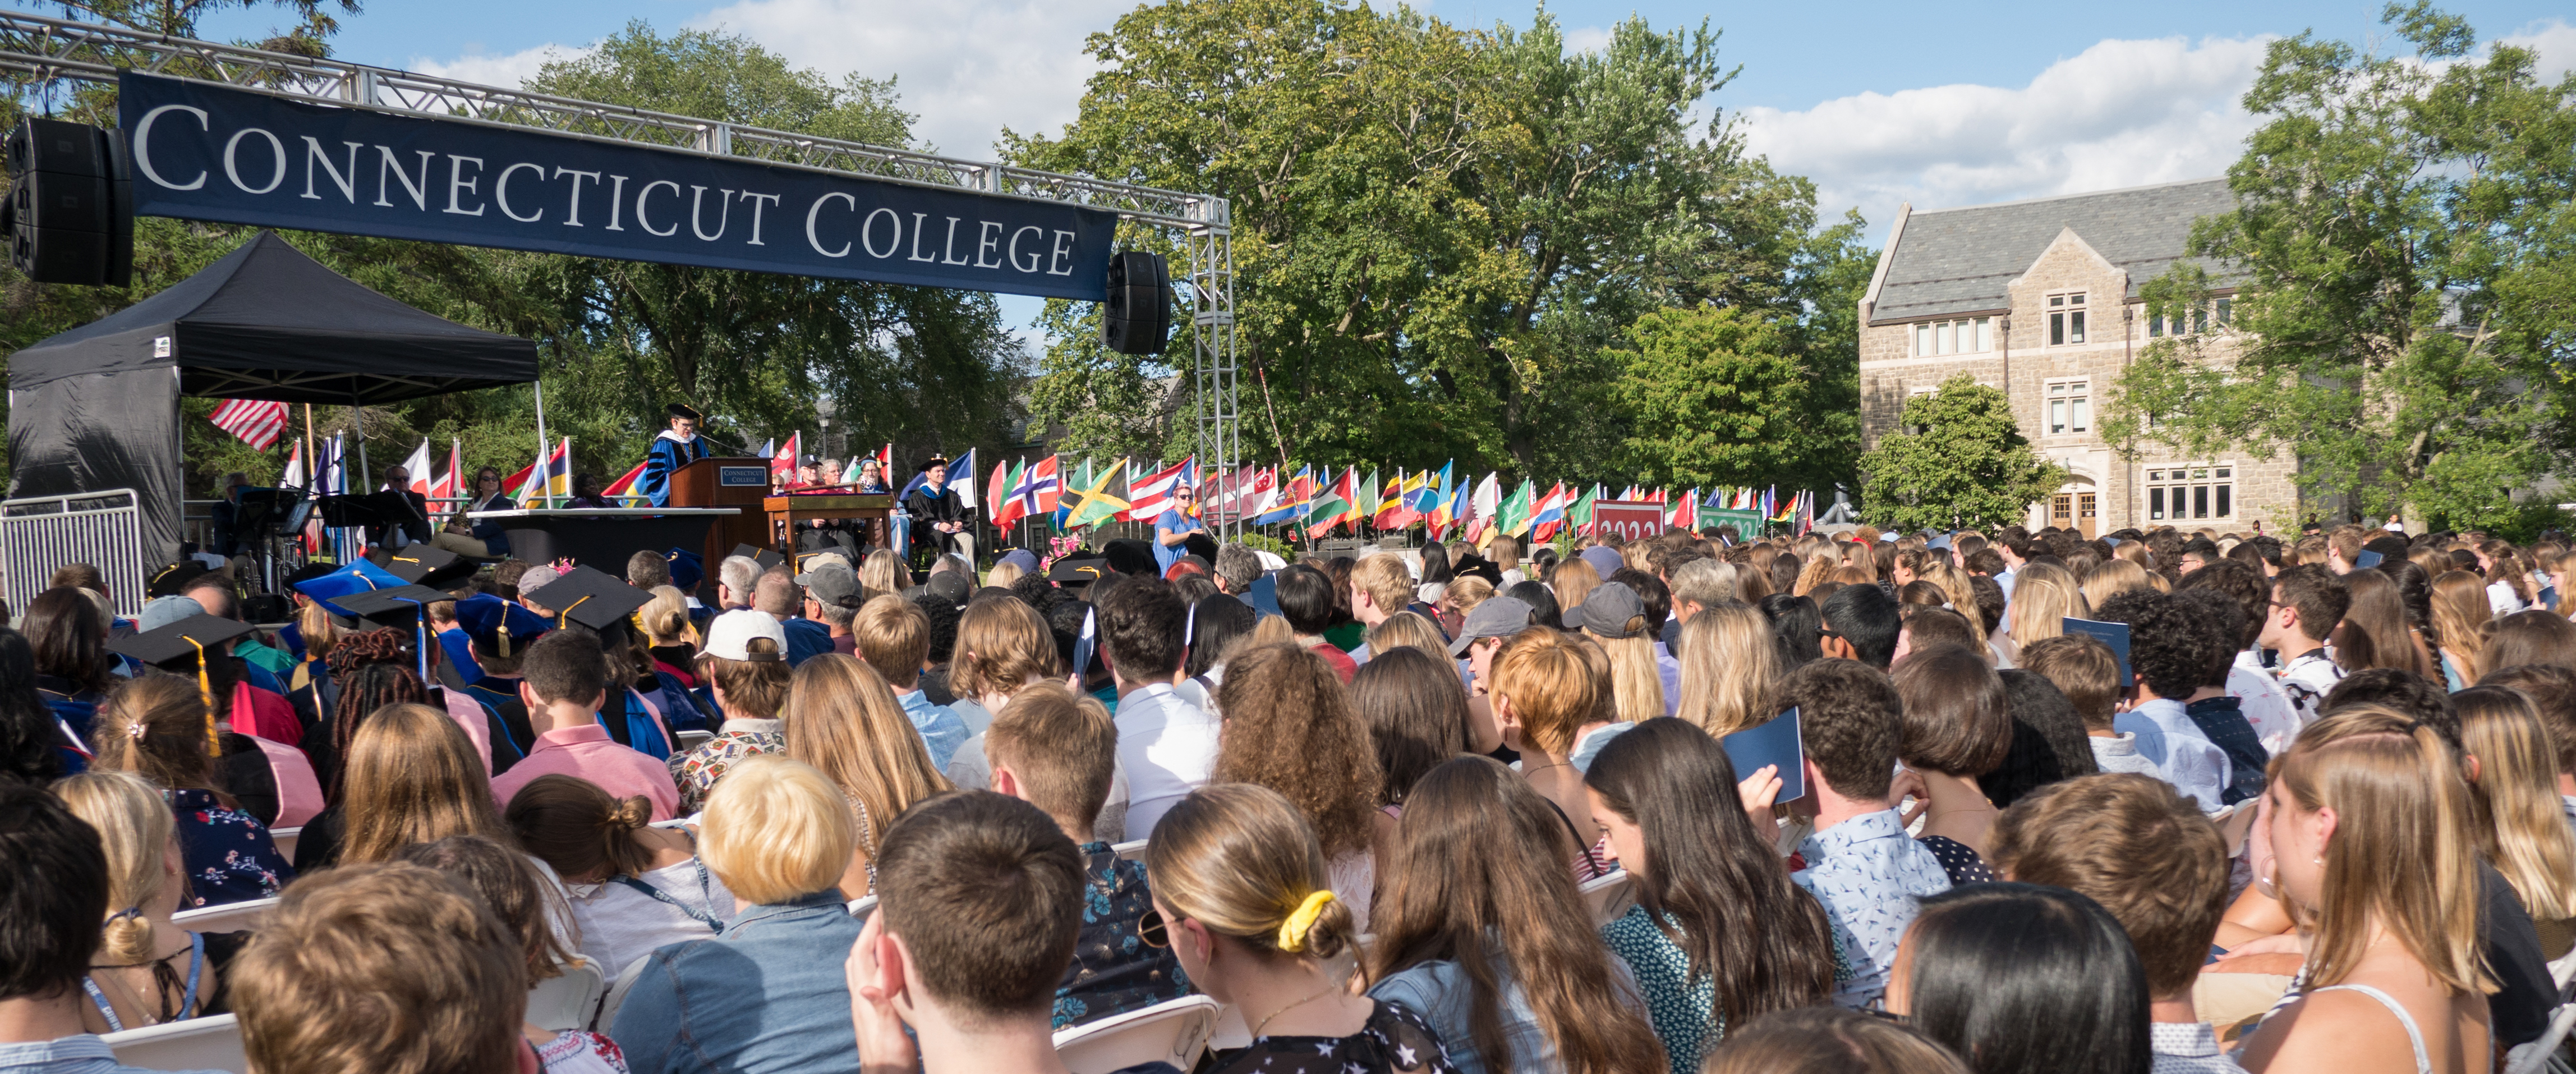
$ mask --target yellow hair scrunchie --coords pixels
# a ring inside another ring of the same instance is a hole
[[[1285,953],[1298,953],[1306,948],[1308,935],[1324,908],[1337,898],[1331,890],[1319,890],[1310,894],[1280,927],[1277,946]]]

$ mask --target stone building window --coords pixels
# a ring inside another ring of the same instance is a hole
[[[1993,350],[1993,330],[1991,316],[1915,323],[1913,335],[1913,354],[1918,357],[1968,353],[1981,353]]]
[[[2232,298],[2220,298],[2211,303],[2192,307],[2188,313],[2178,310],[2169,317],[2161,313],[2150,314],[2147,320],[2147,333],[2148,337],[2179,336],[2208,332],[2213,323],[2222,328],[2232,323]]]
[[[2045,386],[2048,436],[2088,433],[2092,414],[2089,400],[2089,379],[2048,381]]]
[[[2050,346],[2082,344],[2086,342],[2087,332],[2086,292],[2067,292],[2047,295],[2047,341]]]
[[[2234,517],[2233,464],[2226,462],[2158,467],[2146,470],[2144,476],[2148,514],[2150,521],[2230,520]]]

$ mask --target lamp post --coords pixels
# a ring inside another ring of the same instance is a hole
[[[820,427],[820,442],[818,455],[825,457],[837,457],[838,453],[830,438],[829,425],[837,409],[836,402],[827,396],[816,401],[816,411],[818,415]]]

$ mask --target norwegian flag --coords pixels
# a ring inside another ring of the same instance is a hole
[[[289,404],[282,401],[224,400],[209,417],[212,424],[259,450],[267,450],[277,441],[289,421]]]

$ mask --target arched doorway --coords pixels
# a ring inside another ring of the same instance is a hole
[[[2075,531],[2088,540],[2098,537],[2100,530],[2100,500],[2092,478],[2076,474],[2044,502],[2044,525]]]

